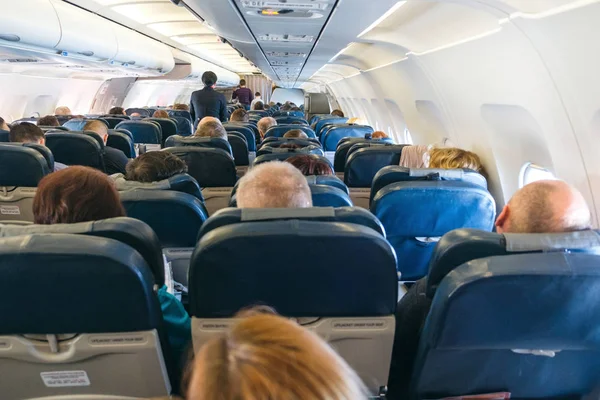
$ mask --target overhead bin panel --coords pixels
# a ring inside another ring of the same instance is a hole
[[[106,61],[111,60],[117,55],[118,47],[113,28],[113,23],[101,17],[58,0],[51,0],[58,15],[62,31],[62,36],[59,43],[56,45],[56,49],[75,57],[80,56],[84,56],[99,61]]]
[[[61,36],[61,31],[59,20],[52,4],[49,0],[18,0],[4,2],[0,16],[0,46],[20,47],[24,45],[52,49],[58,44]]]
[[[126,28],[116,25],[113,28],[117,38],[118,48],[117,54],[114,58],[114,63],[121,64],[126,67],[139,69],[153,70],[163,74],[167,73],[174,68],[175,62],[169,47],[159,42]]]

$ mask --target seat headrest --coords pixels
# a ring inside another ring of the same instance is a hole
[[[261,147],[257,152],[257,156],[268,154],[275,154],[298,153],[295,155],[302,154],[313,154],[317,155],[324,156],[324,152],[320,146],[315,146],[310,143],[307,147],[293,149],[289,148],[285,148],[266,146]]]
[[[342,138],[338,144],[335,151],[334,166],[336,172],[344,172],[346,161],[350,153],[356,150],[360,147],[354,145],[364,145],[364,147],[370,147],[370,145],[392,145],[393,143],[392,139],[388,138],[382,139],[372,139],[348,137],[349,138]]]
[[[254,130],[250,127],[237,124],[229,123],[222,124],[227,132],[238,132],[242,134],[247,139],[248,147],[250,152],[256,151],[256,136]]]
[[[185,110],[172,110],[168,111],[169,116],[174,117],[182,117],[188,119],[191,123],[192,121],[191,113],[189,111]]]
[[[42,178],[53,171],[54,167],[54,162],[52,154],[49,149],[44,146],[36,144],[20,143],[2,143],[0,146],[0,186],[36,187]]]
[[[312,196],[313,207],[353,207],[353,203],[349,195],[342,190],[332,186],[327,185],[309,184]]]
[[[56,161],[68,165],[80,165],[95,168],[105,172],[103,155],[103,151],[97,139],[89,135],[71,132],[66,133],[52,132],[45,135],[46,141],[46,145],[51,151]]]
[[[303,147],[310,146],[315,146],[322,147],[320,143],[317,138],[307,139],[285,138],[273,137],[265,138],[261,143],[259,147],[260,148],[267,146],[272,147],[280,147],[285,144],[297,144]]]
[[[559,233],[527,234],[501,234],[471,229],[458,229],[445,234],[438,243],[430,260],[427,285],[427,297],[433,297],[441,281],[452,271],[462,264],[475,259],[494,256],[503,256],[518,253],[543,253],[556,252],[600,254],[600,234],[596,231],[591,230],[575,232]]]
[[[172,153],[182,159],[188,165],[188,174],[194,178],[202,188],[209,187],[233,187],[237,181],[236,169],[234,160],[232,156],[223,150],[219,149],[185,146],[187,147],[173,147],[162,150]]]
[[[62,126],[67,128],[70,131],[83,131],[85,125],[91,120],[87,119],[84,119],[78,118],[76,119],[71,119],[65,122]]]
[[[289,158],[298,155],[305,154],[307,153],[303,153],[291,151],[291,152],[276,153],[264,154],[259,156],[255,158],[253,165],[258,165],[267,162],[278,160],[283,161]],[[332,169],[334,168],[328,158],[321,155],[313,154],[316,157],[330,165]],[[288,149],[291,150],[296,150],[294,149]]]
[[[9,142],[9,136],[10,132],[9,131],[1,130],[0,131],[0,143],[4,143]]]
[[[177,133],[180,135],[184,136],[188,136],[192,135],[193,131],[193,125],[189,119],[185,117],[175,116],[171,116],[172,120],[173,119],[177,126]]]
[[[444,181],[448,180],[469,182],[480,186],[487,190],[487,180],[481,174],[469,169],[426,169],[408,168],[396,165],[382,168],[374,177],[371,189],[371,201],[378,191],[384,187],[395,182],[410,181],[433,181],[440,180]]]
[[[201,227],[208,217],[208,213],[203,203],[196,198],[188,194],[174,191],[156,191],[139,189],[120,193],[120,197],[128,216],[143,221],[151,227],[157,235],[163,247],[194,247]],[[173,221],[179,221],[175,225]]]
[[[120,122],[116,127],[116,129],[124,129],[130,131],[134,138],[134,142],[137,144],[162,144],[162,135],[160,126],[157,122],[149,121],[133,120],[129,121]]]
[[[178,174],[166,179],[160,181],[147,183],[148,182],[139,182],[126,180],[124,174],[115,174],[110,176],[112,178],[118,191],[122,192],[124,191],[141,189],[148,190],[171,190],[189,194],[204,202],[204,199],[200,188],[196,180],[188,174],[182,173],[184,174]]]
[[[311,208],[284,209],[282,208],[270,209],[250,209],[228,208],[220,210],[208,219],[201,229],[199,238],[220,227],[239,223],[254,222],[260,221],[295,220],[330,222],[340,222],[360,225],[372,229],[384,237],[386,236],[385,230],[381,222],[365,209],[358,207],[342,207],[338,208],[328,207],[315,207]]]
[[[273,221],[257,218],[254,222],[237,223],[215,229],[203,236],[193,254],[190,266],[190,306],[192,316],[203,318],[231,317],[242,308],[258,304],[266,304],[273,307],[283,316],[304,317],[343,317],[386,316],[394,313],[397,300],[397,287],[394,251],[383,237],[373,230],[357,224],[298,220],[283,220]],[[265,248],[269,254],[265,258]],[[258,215],[251,213],[250,218]]]
[[[284,116],[275,117],[275,118],[279,125],[280,123],[281,125],[288,124],[293,124],[304,125],[308,126],[308,122],[302,117]]]
[[[344,179],[346,184],[350,187],[371,187],[375,175],[383,168],[390,165],[399,165],[402,149],[407,145],[381,145],[371,147],[363,148],[356,151],[349,155],[346,162]]]
[[[344,138],[351,137],[360,138],[364,138],[365,135],[373,133],[374,129],[370,126],[349,124],[343,125],[335,125],[323,131],[320,137],[321,142],[326,150],[327,151],[335,151],[340,141]]]
[[[221,149],[232,155],[232,149],[230,143],[226,140],[218,138],[204,137],[190,136],[192,137],[186,137],[178,135],[174,135],[167,138],[165,144],[166,147],[181,147],[190,146]]]
[[[128,116],[131,116],[131,114],[136,113],[140,114],[142,118],[143,117],[150,117],[150,113],[148,109],[140,108],[129,108],[125,110],[125,111]]]
[[[290,124],[278,124],[278,125],[270,127],[265,134],[265,138],[278,138],[283,137],[284,134],[291,130],[299,129],[306,133],[309,138],[316,138],[315,131],[314,133],[313,129],[306,125]]]
[[[349,190],[347,186],[343,182],[341,179],[334,175],[319,175],[317,176],[314,175],[310,176],[305,176],[309,184],[320,185],[326,185],[335,187],[343,191],[347,194],[349,194]]]
[[[36,234],[0,239],[0,274],[4,277],[0,282],[0,310],[2,314],[1,335],[130,332],[157,329],[163,324],[159,304],[153,289],[154,281],[150,270],[142,257],[132,248],[116,240],[65,234]]]
[[[596,301],[600,286],[599,255],[556,253],[552,254],[523,254],[508,256],[484,258],[468,262],[450,273],[438,288],[421,340],[424,346],[437,349],[493,349],[504,350],[523,349],[548,350],[555,352],[591,348],[597,349],[600,344],[598,325],[600,321],[600,303]]]
[[[119,241],[133,248],[142,256],[152,272],[157,285],[162,286],[164,282],[164,270],[163,259],[159,240],[153,230],[143,222],[132,218],[120,217],[97,221],[68,224],[40,225],[28,225],[24,226],[10,225],[0,225],[0,238],[4,238],[35,234],[78,234],[105,238]]]
[[[323,128],[326,126],[337,124],[345,124],[348,119],[349,118],[341,117],[326,117],[321,119],[316,123],[315,127],[315,131],[319,137],[320,136],[321,136]]]

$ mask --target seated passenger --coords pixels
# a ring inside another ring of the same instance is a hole
[[[210,117],[204,117],[199,123],[196,131],[194,136],[200,137],[204,137],[219,138],[228,141],[227,132],[218,118]]]
[[[83,130],[96,133],[101,137],[105,145],[103,155],[106,171],[106,173],[110,175],[118,173],[126,174],[126,166],[129,160],[124,153],[120,150],[107,146],[106,145],[108,138],[108,128],[102,121],[96,120],[91,120],[85,124]]]
[[[390,137],[384,132],[382,131],[376,131],[371,134],[372,139],[386,139]]]
[[[109,110],[109,114],[112,115],[126,115],[124,108],[120,107],[113,107]]]
[[[479,157],[475,153],[458,148],[434,148],[429,151],[429,168],[454,169],[467,168],[478,172],[482,172],[482,164]]]
[[[133,113],[129,116],[133,119],[140,118],[143,116],[140,113],[136,112],[134,113]]]
[[[154,118],[164,118],[168,119],[169,117],[169,115],[167,111],[163,110],[158,110],[154,112],[152,116]]]
[[[11,130],[9,126],[4,119],[0,117],[0,130],[7,131]]]
[[[336,109],[331,112],[331,115],[342,118],[346,117],[345,116],[342,110],[338,109]]]
[[[283,138],[290,138],[307,139],[308,137],[308,135],[306,133],[299,129],[292,129],[294,130],[290,130],[283,135]]]
[[[51,127],[56,127],[60,126],[60,123],[56,117],[57,116],[51,115],[46,115],[38,120],[37,123],[38,126],[43,126],[48,127],[53,126]]]
[[[164,180],[178,174],[186,173],[188,168],[185,162],[178,157],[168,152],[163,152],[157,151],[143,154],[128,163],[126,170],[127,171],[126,178],[128,181],[132,181],[148,183]]]
[[[333,175],[334,172],[329,164],[325,161],[314,155],[308,154],[303,154],[286,159],[285,161],[295,166],[304,176],[323,175]]]
[[[15,143],[33,143],[43,145],[45,145],[45,139],[44,132],[37,126],[33,124],[29,123],[22,123],[16,125],[11,128],[9,134],[9,141]],[[55,161],[54,166],[54,171],[59,171],[63,169],[67,168],[67,166],[61,163]]]
[[[249,122],[249,115],[247,111],[245,109],[239,108],[233,112],[230,118],[230,122],[241,122],[246,123],[244,122]]]
[[[260,102],[262,103],[263,101],[261,97],[261,93],[260,92],[256,92],[254,96],[254,100],[251,101],[250,108],[252,110],[257,110],[259,109],[255,108],[256,104]]]
[[[261,101],[257,101],[259,102],[255,103],[253,110],[261,111],[265,110],[265,107],[263,102]]]
[[[91,168],[79,166],[74,166],[67,169],[48,175],[41,180],[34,198],[33,206],[34,222],[43,225],[85,222],[125,216],[125,211],[121,203],[119,195],[111,179],[101,172]],[[191,320],[181,303],[163,286],[158,290],[157,294],[162,310],[164,322],[171,347],[178,357],[183,354],[191,338]]]
[[[259,120],[257,126],[262,140],[263,138],[264,140],[265,135],[269,128],[270,128],[277,125],[277,121],[272,117],[264,117]]]
[[[299,170],[290,164],[278,161],[273,161],[267,163],[261,164],[249,170],[240,181],[237,193],[237,202],[238,208],[305,208],[312,207],[312,196],[310,188],[306,180]]]
[[[590,211],[581,193],[563,181],[538,181],[527,185],[516,192],[497,218],[496,225],[497,233],[538,233],[569,232],[591,229],[591,216]],[[406,398],[408,391],[414,361],[416,357],[420,334],[431,306],[431,300],[426,296],[427,278],[423,278],[414,284],[398,304],[396,315],[396,330],[390,375],[390,383],[388,395],[391,400]]]
[[[55,113],[53,113],[57,116],[68,116],[72,115],[72,113],[69,107],[64,106],[60,106],[55,109]]]
[[[190,106],[186,104],[178,103],[174,104],[172,107],[173,111],[174,110],[190,111]]]
[[[255,314],[239,318],[229,330],[212,339],[203,345],[195,357],[190,374],[191,378],[187,391],[187,400],[204,400],[217,398],[221,400],[262,399],[298,400],[302,399],[325,400],[367,400],[368,392],[358,376],[344,360],[326,343],[314,333],[292,321],[279,316],[264,314]]]

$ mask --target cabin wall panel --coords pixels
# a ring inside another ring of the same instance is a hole
[[[38,113],[42,116],[54,113],[56,106],[68,106],[76,114],[84,114],[89,112],[96,93],[104,81],[101,80],[76,79],[41,77],[13,73],[9,74],[0,74],[0,87],[2,87],[2,95],[0,99],[0,116],[10,122],[25,117],[30,117],[32,113]]]

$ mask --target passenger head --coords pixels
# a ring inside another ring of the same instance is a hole
[[[0,117],[0,130],[9,131],[10,129],[9,125],[8,125],[4,119]]]
[[[343,118],[344,117],[345,117],[344,113],[339,109],[336,109],[331,112],[331,115]]]
[[[45,144],[45,139],[44,132],[37,126],[33,124],[24,122],[24,123],[17,124],[10,128],[9,137],[9,142],[22,143],[26,143]]]
[[[167,111],[163,110],[158,110],[154,112],[152,117],[155,118],[164,118],[168,119],[169,117],[169,115]]]
[[[376,131],[371,134],[372,139],[385,139],[390,137],[384,132],[380,131]]]
[[[265,110],[264,103],[261,101],[257,101],[259,102],[256,102],[254,106],[254,110]]]
[[[48,115],[41,118],[37,121],[38,126],[48,126],[57,127],[61,125],[55,115]]]
[[[228,331],[207,342],[199,351],[195,358],[187,398],[191,400],[205,400],[217,398],[221,400],[296,399],[331,400],[365,400],[368,396],[366,389],[358,376],[338,354],[314,333],[287,319],[274,315],[256,313],[239,319]]]
[[[123,107],[113,107],[109,110],[109,114],[112,115],[126,115],[126,113]]]
[[[171,177],[178,174],[186,173],[188,169],[186,163],[178,157],[168,152],[156,151],[143,154],[129,162],[126,167],[126,179],[130,181],[145,182],[157,182]]]
[[[249,122],[249,114],[245,109],[241,109],[241,108],[234,111],[231,116],[230,119],[231,122]]]
[[[256,98],[260,98],[261,97],[261,93],[260,92],[256,92],[255,95]]]
[[[259,120],[257,126],[262,139],[265,135],[269,128],[270,128],[277,125],[277,121],[272,117],[264,117]]]
[[[61,107],[57,107],[55,111],[55,115],[60,116],[65,116],[72,115],[72,113],[69,107],[63,106],[59,106]]]
[[[214,86],[217,82],[217,76],[214,72],[210,71],[206,71],[202,76],[202,82],[203,82],[205,86]]]
[[[294,130],[290,130],[283,135],[283,138],[292,138],[307,139],[308,137],[308,135],[306,133],[299,129],[292,129]]]
[[[540,233],[569,232],[590,229],[591,225],[591,214],[585,200],[580,192],[565,182],[561,181],[544,180],[531,183],[525,186],[516,192],[497,218],[496,225],[497,233]]]
[[[130,116],[130,117],[135,118],[141,118],[141,114],[137,112],[133,113]]]
[[[304,176],[321,175],[333,175],[334,173],[329,163],[320,158],[315,155],[309,154],[302,154],[284,160],[297,168]]]
[[[195,133],[195,136],[202,137],[221,138],[219,139],[228,140],[227,132],[219,120],[213,117],[206,117],[201,120]]]
[[[72,166],[68,168],[48,175],[39,182],[33,203],[34,223],[41,224],[76,223],[100,220],[110,218],[125,216],[125,212],[121,203],[119,195],[111,179],[102,172],[88,167]]]
[[[476,153],[457,148],[437,148],[430,150],[429,168],[453,169],[468,168],[480,172],[482,169],[482,164]]]
[[[245,87],[246,85],[246,83],[245,79],[241,79],[239,83],[240,88],[241,87]]]
[[[239,208],[303,208],[312,207],[312,197],[310,189],[306,180],[302,174],[292,164],[276,161],[261,164],[253,168],[240,180],[237,195],[237,203]]]
[[[108,137],[108,127],[102,121],[96,120],[89,120],[85,125],[82,131],[86,131],[93,132],[97,134],[101,137],[105,144],[106,144]]]
[[[189,105],[180,103],[177,103],[172,106],[173,111],[174,110],[177,110],[190,111],[190,109]]]

